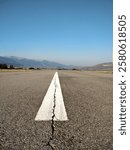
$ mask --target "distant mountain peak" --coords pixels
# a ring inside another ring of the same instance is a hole
[[[42,61],[36,60],[25,58],[13,56],[8,57],[0,56],[0,63],[4,64],[2,63],[4,63],[8,65],[12,65],[16,67],[30,67],[45,68],[53,68],[57,69],[59,68],[70,69],[70,66],[58,63],[53,61],[43,60]]]

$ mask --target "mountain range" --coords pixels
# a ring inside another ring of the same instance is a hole
[[[51,61],[43,60],[42,61],[30,59],[25,58],[21,58],[12,56],[8,57],[0,56],[0,64],[14,65],[12,66],[17,67],[28,67],[43,68],[57,68],[60,69],[58,68],[70,69],[74,67],[70,65],[66,65]]]
[[[23,58],[16,57],[12,56],[8,57],[0,56],[0,64],[14,65],[12,66],[17,67],[23,67],[27,68],[25,67],[29,68],[27,67],[42,68],[46,68],[61,69],[73,69],[88,70],[111,70],[113,69],[113,65],[112,62],[107,63],[103,63],[92,66],[76,67],[78,66],[66,65],[62,64],[52,61],[44,60],[40,61],[31,59]]]

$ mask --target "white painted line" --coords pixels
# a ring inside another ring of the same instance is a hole
[[[45,120],[43,121],[52,120],[53,112],[55,115],[54,120],[57,121],[64,121],[68,120],[67,114],[66,112],[64,103],[62,93],[59,79],[57,71],[54,75],[54,76],[51,82],[47,92],[40,107],[38,112],[35,118],[35,121],[38,121]]]

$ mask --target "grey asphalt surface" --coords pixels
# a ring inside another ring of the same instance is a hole
[[[95,72],[79,71],[64,71],[60,70],[62,71],[58,71],[60,81],[66,109],[69,121],[56,121],[55,124],[54,136],[51,144],[54,150],[112,150],[112,142],[113,138],[112,133],[112,121],[113,123],[112,116],[112,74],[106,73]],[[51,136],[51,121],[40,121],[38,122],[34,120],[38,110],[47,91],[49,85],[56,70],[46,70],[44,71],[38,71],[4,72],[0,72],[0,150],[49,150],[53,149],[47,144]]]

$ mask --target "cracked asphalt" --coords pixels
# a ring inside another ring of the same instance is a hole
[[[53,124],[54,129],[52,138],[52,121],[39,121],[37,122],[34,120],[38,110],[46,93],[53,76],[56,70],[44,70],[42,71],[1,72],[0,73],[0,150],[65,150],[112,150],[112,140],[113,142],[112,127],[112,108],[113,110],[112,103],[112,74],[103,72],[72,71],[58,71],[60,81],[65,105],[69,121],[54,121]]]
[[[53,147],[55,146],[51,144],[54,138],[55,126],[55,120],[54,122],[55,114],[56,100],[56,78],[54,84],[55,88],[53,100],[53,108],[52,113],[51,126],[51,131],[52,133],[49,140],[47,145],[51,147],[52,150],[56,149]]]

